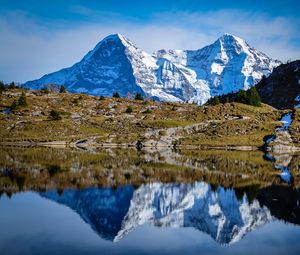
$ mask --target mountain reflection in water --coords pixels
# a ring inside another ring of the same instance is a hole
[[[220,186],[215,188],[203,181],[191,184],[182,184],[172,183],[168,184],[156,183],[142,185],[135,189],[131,185],[115,188],[89,188],[81,190],[66,189],[60,194],[54,190],[40,193],[41,196],[67,206],[78,213],[83,220],[102,238],[116,242],[120,240],[140,225],[148,223],[158,227],[191,227],[208,234],[216,241],[221,244],[231,244],[239,241],[248,233],[274,220],[279,219],[300,225],[300,195],[299,190],[287,187],[271,186],[267,188],[260,189],[256,187],[244,189],[226,189]]]

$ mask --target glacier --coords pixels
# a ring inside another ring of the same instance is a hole
[[[23,86],[32,89],[39,89],[50,84],[64,85],[68,91],[78,93],[85,93],[96,95],[110,96],[117,91],[123,96],[139,93],[148,98],[161,101],[184,102],[203,104],[212,96],[225,94],[242,89],[246,90],[257,83],[263,76],[267,76],[272,72],[273,68],[281,64],[281,62],[270,58],[261,52],[249,46],[245,40],[233,35],[225,34],[219,38],[212,44],[197,50],[158,50],[151,55],[139,48],[122,34],[114,34],[106,37],[96,45],[96,47],[85,55],[82,60],[70,67],[45,75],[39,79],[26,82]]]

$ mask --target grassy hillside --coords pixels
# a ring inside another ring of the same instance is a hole
[[[23,91],[19,89],[9,89],[0,95],[0,143],[17,142],[29,143],[61,141],[69,143],[82,139],[92,138],[96,144],[119,144],[132,145],[139,141],[144,141],[148,139],[145,134],[154,131],[159,131],[150,139],[159,140],[168,133],[168,129],[181,126],[181,129],[175,130],[172,143],[181,146],[262,146],[264,136],[271,134],[278,123],[281,112],[267,105],[260,107],[251,106],[238,103],[228,103],[211,106],[200,106],[192,104],[167,103],[119,98],[105,98],[80,94],[76,94],[36,91]],[[26,105],[12,107],[14,101],[18,102],[22,92],[26,95]],[[51,115],[51,111],[58,115],[57,119]],[[193,125],[201,123],[199,127],[193,129]]]

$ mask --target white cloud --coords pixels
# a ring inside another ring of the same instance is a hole
[[[300,58],[300,45],[295,43],[299,40],[299,22],[283,17],[272,18],[259,13],[245,12],[240,12],[236,10],[225,10],[216,12],[198,13],[161,13],[153,16],[151,20],[140,22],[130,19],[114,16],[113,22],[108,22],[110,14],[101,14],[102,19],[94,22],[78,24],[60,23],[52,23],[44,24],[23,13],[9,13],[0,17],[0,29],[1,33],[0,46],[0,79],[11,80],[24,81],[37,78],[45,74],[73,64],[78,61],[104,37],[109,34],[116,33],[122,33],[142,48],[149,52],[162,48],[185,49],[197,49],[211,43],[225,32],[231,33],[246,39],[250,45],[264,52],[270,56],[281,60],[294,59]],[[73,11],[86,15],[90,15],[90,10],[77,5]]]

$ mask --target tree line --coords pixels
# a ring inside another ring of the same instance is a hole
[[[215,96],[209,99],[206,104],[209,105],[217,105],[221,103],[237,102],[249,105],[261,107],[261,98],[255,86],[254,86],[249,89],[250,90],[244,91],[246,90],[241,90],[235,93],[231,93],[223,95],[217,96]]]

